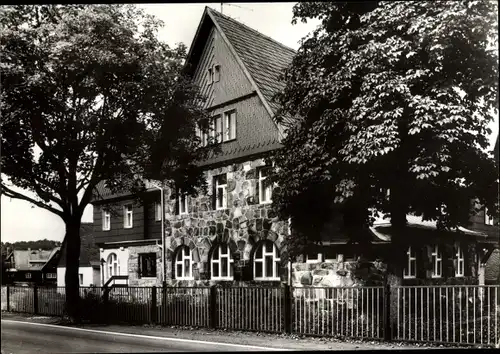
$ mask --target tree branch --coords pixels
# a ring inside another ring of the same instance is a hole
[[[64,213],[42,202],[37,201],[18,192],[16,192],[7,187],[3,184],[0,184],[1,191],[0,189],[0,191],[2,195],[13,198],[27,201],[39,207],[47,210],[59,216],[64,220]]]

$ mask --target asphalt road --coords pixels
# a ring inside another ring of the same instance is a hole
[[[108,352],[118,353],[122,352],[166,352],[199,351],[261,351],[272,350],[272,348],[233,344],[162,337],[154,337],[141,335],[86,329],[17,321],[1,320],[1,348],[2,354],[56,353],[85,353]]]

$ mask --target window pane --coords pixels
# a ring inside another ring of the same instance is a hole
[[[185,256],[189,256],[190,254],[190,248],[188,247],[184,247],[184,254]]]
[[[221,260],[221,272],[223,277],[227,277],[228,275],[228,259],[225,257],[224,256]]]
[[[230,139],[235,139],[236,137],[236,112],[232,112],[230,115]]]
[[[217,262],[212,263],[213,266],[212,271],[212,276],[215,277],[219,277],[219,263]]]
[[[227,184],[227,176],[226,174],[222,174],[218,176],[218,183],[219,185],[223,185]]]
[[[177,264],[176,269],[177,269],[176,276],[177,277],[179,278],[182,277],[182,264]]]
[[[181,250],[179,251],[178,251],[176,259],[177,261],[181,261],[182,259],[182,250]]]
[[[256,253],[256,258],[262,258],[262,254],[263,246],[262,244],[258,246]]]
[[[221,244],[221,254],[226,255],[228,253],[227,244],[223,244],[222,246]]]
[[[184,259],[185,276],[185,277],[189,277],[191,276],[190,273],[190,259]]]
[[[233,270],[234,267],[232,262],[230,265],[230,277],[233,277],[233,273],[234,269]]]
[[[265,259],[265,265],[266,273],[266,277],[272,277],[273,275],[273,257],[271,256],[266,256]]]
[[[260,277],[264,276],[262,274],[262,263],[260,262],[255,262],[255,275],[256,277]]]
[[[265,244],[266,252],[272,252],[273,250],[273,246],[274,246],[272,242],[266,242]]]

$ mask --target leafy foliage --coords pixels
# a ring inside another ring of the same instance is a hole
[[[315,240],[319,224],[327,221],[330,213],[317,211],[332,209],[332,204],[356,225],[369,224],[377,211],[385,213],[395,227],[405,227],[407,213],[414,213],[428,220],[437,220],[439,228],[448,229],[465,222],[469,216],[471,199],[476,198],[490,210],[498,210],[498,172],[491,154],[487,152],[491,110],[498,112],[498,53],[489,45],[497,41],[497,1],[410,1],[406,2],[347,2],[299,3],[294,8],[294,21],[318,17],[322,22],[302,43],[291,65],[283,75],[287,87],[275,98],[282,108],[276,119],[289,124],[283,148],[274,155],[276,171],[274,178],[281,188],[273,195],[274,207],[282,217],[291,217],[296,232]],[[389,188],[390,198],[385,197]]]
[[[144,189],[143,178],[176,183],[189,192],[202,182],[202,176],[195,162],[204,156],[208,149],[199,149],[200,141],[195,137],[195,125],[206,116],[199,103],[203,98],[198,93],[197,87],[182,72],[186,49],[184,45],[173,48],[157,39],[157,34],[162,22],[131,5],[20,5],[3,7],[0,21],[2,26],[0,73],[2,77],[1,107],[2,113],[2,194],[27,201],[58,215],[65,221],[67,230],[68,256],[67,278],[78,286],[77,263],[80,243],[79,232],[81,215],[92,198],[96,185],[104,179],[111,190]],[[8,180],[16,187],[35,193],[38,198],[31,198],[9,185]]]

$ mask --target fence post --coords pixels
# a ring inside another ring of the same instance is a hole
[[[210,311],[210,327],[214,329],[218,328],[217,327],[217,290],[215,285],[210,286],[210,301],[209,305]]]
[[[384,287],[384,296],[383,300],[384,306],[383,316],[384,332],[384,340],[390,340],[392,339],[391,316],[391,301],[390,299],[391,295],[391,291],[390,284],[387,282]]]
[[[157,307],[157,290],[156,286],[154,286],[150,289],[152,290],[151,305],[150,311],[151,321],[152,324],[156,324],[157,320],[156,321]]]
[[[10,287],[11,286],[7,285],[7,294],[6,298],[7,304],[7,312],[10,312]]]
[[[38,313],[38,287],[35,283],[33,290],[34,304],[34,314],[37,315]]]
[[[284,307],[283,311],[284,315],[284,327],[285,333],[290,334],[291,334],[292,330],[292,320],[291,322],[292,314],[292,300],[291,285],[287,284],[285,284],[284,289],[284,302],[283,307]]]

